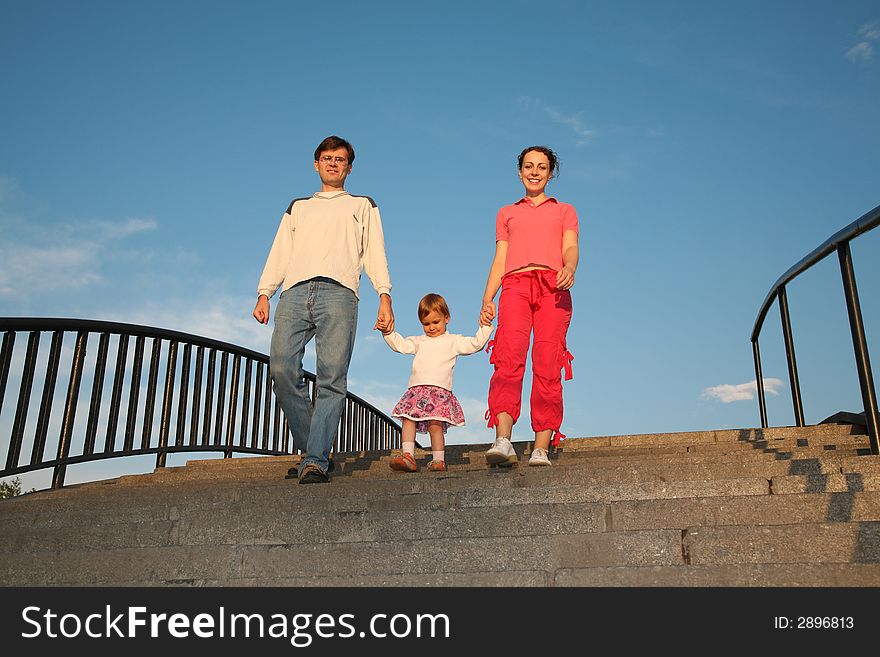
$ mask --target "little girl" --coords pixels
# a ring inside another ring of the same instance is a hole
[[[446,470],[444,434],[449,426],[461,426],[465,424],[463,411],[452,390],[453,370],[458,356],[472,354],[483,349],[493,330],[492,326],[481,326],[474,337],[446,333],[450,315],[446,301],[441,295],[431,293],[424,296],[419,303],[418,315],[425,334],[403,338],[397,331],[384,335],[384,339],[391,349],[399,353],[415,354],[407,390],[392,411],[392,416],[402,419],[402,455],[391,459],[390,466],[394,471],[415,472],[419,469],[414,457],[416,433],[429,433],[431,440],[433,459],[427,466],[429,471],[441,472]]]

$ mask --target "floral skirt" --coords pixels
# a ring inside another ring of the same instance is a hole
[[[452,392],[441,387],[426,385],[418,385],[409,388],[394,408],[391,415],[397,418],[405,418],[415,421],[417,433],[428,433],[428,420],[434,420],[440,422],[444,434],[449,426],[463,426],[465,422],[463,411],[458,400]]]

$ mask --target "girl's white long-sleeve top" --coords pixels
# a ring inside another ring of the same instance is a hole
[[[451,391],[453,382],[453,370],[458,356],[472,354],[480,350],[486,345],[493,330],[493,326],[481,326],[474,337],[447,333],[437,337],[430,337],[426,335],[411,336],[405,338],[395,331],[383,337],[392,350],[405,354],[414,354],[411,375],[407,386],[428,385],[438,386]]]

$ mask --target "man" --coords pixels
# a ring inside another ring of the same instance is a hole
[[[308,198],[294,199],[284,214],[259,281],[258,298],[253,315],[258,322],[267,324],[270,316],[269,300],[280,287],[283,291],[276,307],[275,325],[270,348],[270,371],[276,396],[291,429],[295,446],[304,453],[299,469],[299,484],[330,482],[327,474],[332,464],[329,458],[347,394],[347,375],[353,348],[357,321],[358,289],[361,271],[365,270],[379,296],[379,308],[375,328],[387,334],[394,330],[394,319],[390,293],[391,285],[378,206],[370,197],[350,195],[344,188],[345,180],[351,172],[355,154],[351,144],[337,135],[323,140],[314,153],[314,167],[321,180],[321,191]],[[309,398],[302,363],[305,347],[314,336],[317,354],[315,406]]]

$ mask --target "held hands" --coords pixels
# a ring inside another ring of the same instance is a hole
[[[480,312],[480,317],[479,321],[482,326],[490,326],[496,315],[496,307],[494,301],[490,300],[485,302]]]
[[[270,316],[270,306],[268,298],[264,295],[259,295],[253,314],[254,318],[261,324],[267,324]]]
[[[565,266],[557,272],[556,281],[557,289],[562,290],[570,289],[574,285],[575,274],[573,269],[569,265]]]
[[[388,335],[394,331],[394,314],[392,308],[390,295],[382,294],[380,297],[380,301],[377,319],[373,329],[381,331],[383,335]]]

